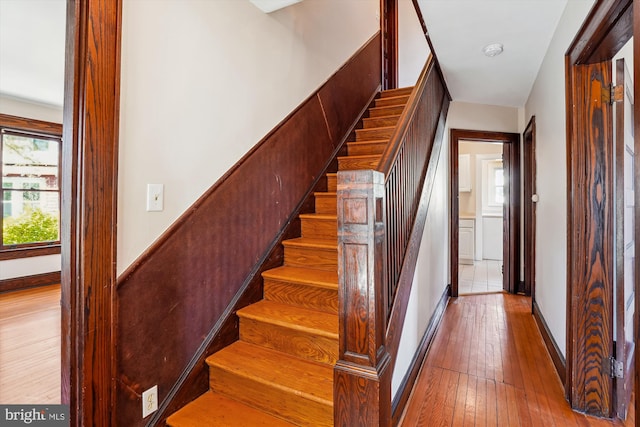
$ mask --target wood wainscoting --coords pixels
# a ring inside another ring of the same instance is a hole
[[[35,287],[56,284],[60,284],[61,276],[60,270],[56,272],[52,272],[20,277],[0,280],[0,293],[26,289]]]
[[[314,191],[327,190],[323,174],[380,88],[380,33],[373,37],[315,93],[305,101],[262,140],[209,190],[130,268],[120,278],[117,291],[118,320],[117,339],[117,376],[116,405],[118,424],[127,426],[162,425],[168,415],[207,390],[209,376],[203,358],[238,339],[238,321],[233,312],[262,298],[261,272],[281,264],[283,253],[280,243],[300,232],[299,213],[312,212]],[[140,418],[141,393],[157,383],[160,409],[148,421]],[[231,118],[242,122],[243,117]]]

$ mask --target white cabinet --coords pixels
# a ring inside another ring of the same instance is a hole
[[[459,264],[474,264],[475,252],[475,219],[459,219]]]
[[[459,157],[458,175],[459,181],[459,192],[470,192],[472,188],[471,179],[471,171],[470,154],[460,154]]]

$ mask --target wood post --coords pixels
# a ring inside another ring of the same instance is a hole
[[[390,357],[384,344],[386,328],[386,290],[384,285],[385,251],[385,205],[384,174],[371,170],[339,171],[337,193],[339,305],[340,351],[334,374],[334,418],[336,426],[389,426],[391,418],[391,380]]]

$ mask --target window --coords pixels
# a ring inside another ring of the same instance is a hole
[[[0,190],[0,200],[2,200],[2,216],[0,220],[2,231],[0,238],[0,255],[4,255],[8,252],[20,252],[23,254],[11,257],[31,256],[36,254],[25,255],[24,250],[40,249],[37,254],[54,253],[59,252],[60,228],[60,192],[61,126],[49,123],[17,118],[0,114],[0,171],[2,179]],[[57,248],[53,251],[42,252],[48,248]],[[0,256],[0,260],[8,257]]]
[[[496,159],[494,160],[483,160],[483,195],[482,199],[483,215],[498,216],[502,215],[504,200],[504,171],[502,159]]]

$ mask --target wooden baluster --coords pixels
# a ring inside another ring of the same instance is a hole
[[[390,357],[385,347],[386,317],[387,301],[384,287],[386,251],[385,242],[385,198],[384,177],[382,173],[370,170],[338,172],[338,190],[337,188],[339,302],[340,348],[339,359],[334,370],[334,418],[336,426],[389,426],[391,422],[391,380]]]

